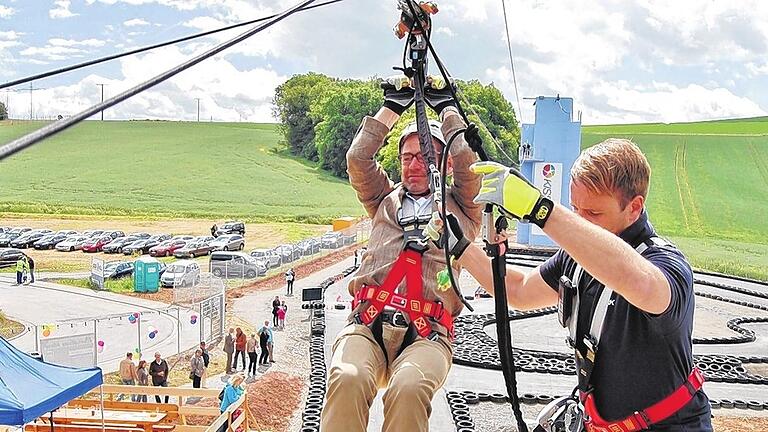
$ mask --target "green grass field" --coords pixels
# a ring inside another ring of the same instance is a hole
[[[631,138],[645,152],[653,171],[648,203],[649,214],[658,231],[678,243],[697,267],[729,272],[768,280],[768,177],[768,118],[695,123],[600,126],[584,126],[582,133],[582,147],[587,147],[610,137]]]
[[[347,182],[333,177],[311,164],[284,154],[278,143],[280,138],[275,125],[238,123],[197,123],[134,121],[128,122],[105,122],[87,121],[2,162],[0,170],[0,212],[59,214],[123,215],[161,217],[238,217],[251,222],[276,221],[326,222],[333,217],[341,215],[361,215],[363,211]],[[0,143],[5,143],[40,126],[37,122],[0,122]]]
[[[331,176],[313,165],[287,155],[278,143],[280,138],[275,125],[236,123],[126,122],[99,122],[91,120],[0,163],[0,213],[109,216],[124,215],[150,219],[174,217],[187,218],[214,218],[237,217],[252,222],[325,222],[337,215],[359,215],[363,212],[347,182]],[[768,117],[695,123],[584,126],[582,136],[583,148],[609,137],[627,137],[639,144],[654,168],[648,210],[659,233],[676,241],[697,267],[768,279]],[[0,122],[0,144],[40,127],[39,122]]]

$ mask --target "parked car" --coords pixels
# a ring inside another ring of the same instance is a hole
[[[215,240],[210,243],[212,250],[216,251],[221,250],[225,251],[236,250],[243,250],[245,241],[242,235],[236,234],[230,234],[226,235],[218,236]]]
[[[133,236],[126,236],[124,237],[120,237],[114,240],[103,247],[102,251],[105,253],[122,253],[124,246],[128,245],[136,241],[141,240],[141,238]]]
[[[144,232],[138,232],[134,233],[130,233],[125,236],[135,237],[138,239],[145,239],[151,237],[151,234]]]
[[[105,231],[101,234],[103,235],[111,237],[113,239],[114,239],[126,236],[125,235],[124,231],[114,230],[112,231]]]
[[[9,246],[10,242],[14,240],[23,234],[32,230],[31,228],[27,227],[16,227],[18,228],[13,228],[0,235],[0,247],[4,247]]]
[[[87,230],[83,232],[83,235],[89,238],[92,238],[100,236],[106,231],[103,230]]]
[[[162,287],[169,287],[179,286],[184,287],[199,284],[200,276],[200,269],[199,265],[196,261],[188,260],[180,260],[168,265],[160,280]]]
[[[167,240],[149,249],[149,254],[154,257],[160,256],[164,256],[168,257],[174,254],[176,250],[183,248],[188,242],[184,240],[178,240],[170,239],[172,240]]]
[[[342,234],[337,232],[326,232],[321,238],[321,247],[324,249],[335,249],[340,247],[343,245]]]
[[[171,240],[179,240],[188,241],[193,240],[197,237],[189,235],[188,235],[176,235],[171,238]]]
[[[301,251],[302,255],[306,256],[314,254],[319,253],[321,248],[321,245],[319,241],[315,239],[308,239],[297,243],[295,247]]]
[[[212,252],[209,264],[209,270],[214,276],[226,278],[235,278],[239,277],[252,278],[265,275],[267,270],[266,265],[247,254],[240,252],[216,251]]]
[[[193,258],[210,254],[212,249],[209,243],[204,241],[190,241],[187,245],[183,247],[178,249],[174,252],[174,256],[178,258]]]
[[[349,234],[343,234],[342,237],[342,241],[344,245],[349,245],[354,244],[357,240],[357,232],[353,232]]]
[[[41,238],[46,235],[52,233],[52,231],[48,229],[39,229],[26,232],[10,242],[10,246],[15,248],[24,249],[33,246],[34,243]]]
[[[124,245],[122,252],[125,255],[131,255],[135,253],[143,254],[147,254],[152,247],[156,246],[161,243],[161,240],[154,239],[151,237],[147,239],[141,239],[137,240],[132,243]]]
[[[68,251],[70,252],[81,249],[83,245],[89,238],[84,235],[74,235],[69,237],[63,241],[58,243],[55,247],[57,251]]]
[[[279,267],[282,263],[282,259],[280,255],[276,252],[272,250],[266,249],[255,249],[250,252],[250,255],[258,260],[261,260],[265,262],[268,268]]]
[[[132,276],[134,271],[134,263],[131,261],[114,261],[105,263],[104,270],[104,278],[107,279],[119,279],[119,278]]]
[[[232,234],[238,234],[244,237],[245,233],[245,227],[243,222],[237,221],[228,221],[223,224],[219,226],[215,234],[216,237]]]
[[[284,264],[289,262],[293,262],[296,258],[294,254],[293,246],[289,244],[280,245],[273,249],[281,258],[282,263]]]
[[[81,250],[85,253],[90,253],[101,252],[106,245],[113,241],[112,237],[108,235],[102,235],[101,237],[95,238],[91,238],[83,244]]]
[[[202,236],[198,236],[193,239],[194,241],[198,242],[202,241],[203,242],[209,243],[214,240],[215,240],[215,237],[213,236],[208,235],[204,235]]]
[[[9,228],[11,227],[2,226],[0,226],[0,234],[2,234],[11,229]]]
[[[33,245],[35,249],[42,250],[53,249],[55,245],[69,237],[78,234],[76,231],[68,230],[61,230],[55,233],[50,233],[42,237],[36,241]]]
[[[11,267],[15,266],[17,261],[24,255],[24,252],[18,249],[10,248],[0,248],[0,268],[4,268]]]

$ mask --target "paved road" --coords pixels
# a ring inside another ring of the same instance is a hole
[[[195,324],[191,324],[192,311],[183,309],[169,313],[165,312],[169,305],[163,303],[124,296],[107,292],[100,292],[43,282],[25,286],[12,286],[15,279],[10,276],[0,276],[0,308],[10,317],[20,321],[31,327],[38,326],[37,334],[32,330],[11,341],[17,347],[27,352],[38,351],[37,339],[45,339],[40,326],[47,324],[58,324],[48,338],[79,334],[92,334],[94,330],[93,319],[110,315],[111,319],[100,319],[96,327],[96,339],[104,342],[104,350],[97,354],[98,365],[106,372],[115,371],[126,352],[133,352],[140,344],[146,360],[157,350],[164,356],[176,354],[179,347],[184,350],[198,344],[200,320]],[[128,315],[135,312],[143,312],[140,324],[130,324]],[[154,338],[150,338],[147,330],[151,325],[159,331]]]

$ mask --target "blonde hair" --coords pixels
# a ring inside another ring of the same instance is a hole
[[[627,139],[610,138],[584,150],[577,159],[571,170],[572,180],[586,187],[593,193],[618,195],[622,206],[625,207],[634,198],[639,195],[646,199],[649,188],[651,169],[645,156],[633,142]]]

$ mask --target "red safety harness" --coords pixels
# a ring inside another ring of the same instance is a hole
[[[388,275],[380,286],[365,286],[357,292],[353,301],[353,310],[366,301],[369,305],[359,315],[360,320],[366,325],[371,325],[387,306],[397,309],[409,317],[411,323],[420,336],[433,339],[438,335],[433,331],[430,319],[437,322],[447,329],[451,340],[453,336],[453,316],[445,310],[441,302],[426,301],[423,296],[422,265],[422,253],[411,249],[404,249],[399,255]],[[403,279],[406,280],[406,295],[395,294],[395,290]]]
[[[637,411],[632,415],[622,420],[610,422],[603,419],[599,414],[596,407],[593,393],[581,396],[581,400],[584,406],[586,416],[584,424],[587,432],[634,432],[646,429],[651,425],[660,422],[674,414],[685,406],[702,386],[705,379],[699,368],[694,368],[685,383],[664,399],[641,411]]]

